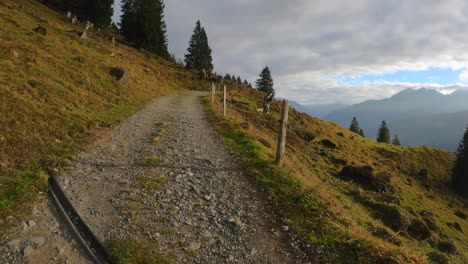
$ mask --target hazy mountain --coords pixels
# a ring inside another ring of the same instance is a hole
[[[408,89],[400,92],[387,99],[379,100],[370,100],[335,111],[325,118],[340,124],[347,128],[355,115],[361,127],[368,137],[375,138],[381,121],[386,120],[393,136],[396,132],[400,137],[403,145],[428,145],[443,148],[451,151],[455,150],[458,143],[465,128],[468,123],[468,91],[457,91],[449,95],[444,95],[434,90],[422,88],[418,90]]]
[[[338,104],[332,104],[304,105],[299,103],[295,101],[290,101],[290,105],[300,112],[306,113],[312,116],[323,119],[329,114],[332,112],[345,107],[348,105]]]

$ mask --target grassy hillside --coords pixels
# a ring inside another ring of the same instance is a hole
[[[0,216],[13,213],[11,209],[33,198],[36,191],[44,189],[46,176],[43,170],[62,164],[90,138],[104,128],[112,125],[129,116],[153,98],[178,91],[182,88],[202,87],[197,76],[144,51],[138,51],[119,42],[114,48],[111,44],[111,32],[99,33],[95,31],[88,32],[88,39],[81,39],[79,35],[84,28],[83,24],[71,25],[63,14],[55,12],[32,0],[7,0],[0,2]],[[128,84],[119,84],[110,72],[115,66],[128,71],[129,79]],[[37,33],[33,30],[39,27],[45,28],[46,34]]]
[[[287,220],[294,230],[305,238],[307,248],[323,263],[429,263],[466,263],[468,259],[468,222],[462,215],[466,213],[468,202],[454,194],[446,187],[454,159],[453,155],[445,151],[426,147],[412,148],[381,144],[353,133],[333,123],[320,120],[294,110],[290,111],[285,165],[280,167],[273,164],[276,141],[279,125],[280,102],[273,102],[271,114],[265,115],[256,111],[261,105],[263,95],[256,91],[245,88],[237,91],[230,91],[229,96],[234,100],[229,106],[227,119],[222,117],[222,106],[219,100],[214,104],[205,100],[205,107],[210,111],[212,120],[221,132],[232,151],[238,155],[258,181],[273,197],[279,211]],[[372,167],[371,178],[364,182],[362,177],[354,181],[341,173],[346,165]]]

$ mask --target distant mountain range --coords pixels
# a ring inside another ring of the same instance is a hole
[[[311,105],[304,105],[299,103],[295,101],[289,101],[290,105],[300,112],[306,113],[312,116],[323,119],[330,113],[337,110],[341,109],[347,106],[348,105],[340,104],[333,104]]]
[[[449,95],[444,95],[434,90],[422,88],[417,90],[409,89],[400,92],[387,99],[379,100],[372,100],[342,108],[324,116],[325,119],[335,122],[345,127],[349,127],[351,121],[354,115],[357,119],[366,136],[370,138],[376,138],[378,128],[382,120],[386,120],[391,132],[392,136],[396,133],[399,137],[402,144],[411,146],[422,145],[432,146],[445,149],[451,151],[455,151],[462,136],[468,122],[468,91],[456,91]]]

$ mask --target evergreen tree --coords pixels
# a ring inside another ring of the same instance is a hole
[[[253,88],[252,84],[250,82],[248,85],[249,88]]]
[[[170,60],[170,55],[167,49],[167,31],[164,19],[164,2],[161,0],[123,0],[122,5],[121,30],[122,34],[132,41],[134,41],[139,48],[143,48],[164,58]]]
[[[353,117],[353,118],[350,125],[349,130],[355,133],[359,133],[361,129],[360,128],[359,124],[356,118],[357,117]]]
[[[365,135],[363,129],[360,129],[359,131],[359,135],[362,135],[360,136],[365,137]]]
[[[386,143],[390,143],[390,132],[387,126],[386,121],[382,121],[382,123],[379,129],[378,133],[377,142]]]
[[[224,78],[226,80],[230,81],[231,79],[231,78],[230,74],[226,74]]]
[[[212,58],[211,54],[212,50],[209,46],[208,39],[205,29],[201,25],[200,21],[198,20],[195,27],[194,31],[191,37],[187,51],[188,52],[185,56],[186,68],[191,69],[195,69],[200,71],[205,70],[210,74],[213,70]]]
[[[242,81],[240,76],[238,76],[237,79],[237,83],[240,85],[242,85]]]
[[[393,141],[392,139],[392,144],[397,146],[401,146],[401,144],[399,138],[397,134],[395,134],[394,137]]]
[[[456,152],[456,160],[455,165],[453,171],[451,182],[454,189],[461,195],[468,198],[468,126]]]
[[[47,5],[58,9],[62,11],[69,11],[78,16],[79,19],[84,21],[87,20],[94,23],[97,26],[104,28],[110,27],[111,23],[111,18],[113,14],[113,7],[114,0],[43,0],[42,2]]]
[[[246,79],[245,79],[243,83],[244,86],[248,86],[248,83]]]
[[[268,67],[265,67],[262,71],[259,76],[260,78],[256,81],[257,89],[264,92],[269,93],[273,93],[275,92],[273,86],[274,86],[273,81],[270,70]]]
[[[83,8],[82,12],[79,16],[84,20],[88,20],[94,23],[99,27],[106,28],[110,27],[112,21],[111,18],[113,14],[113,10],[112,5],[113,7],[114,0],[83,0]]]

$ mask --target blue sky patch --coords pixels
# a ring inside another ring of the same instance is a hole
[[[365,74],[361,75],[345,74],[337,75],[334,79],[344,84],[356,86],[368,82],[372,83],[385,82],[399,82],[419,84],[429,84],[450,85],[454,85],[460,82],[459,77],[463,69],[454,70],[450,68],[429,68],[429,69],[417,71],[403,70],[390,73],[378,74]]]

